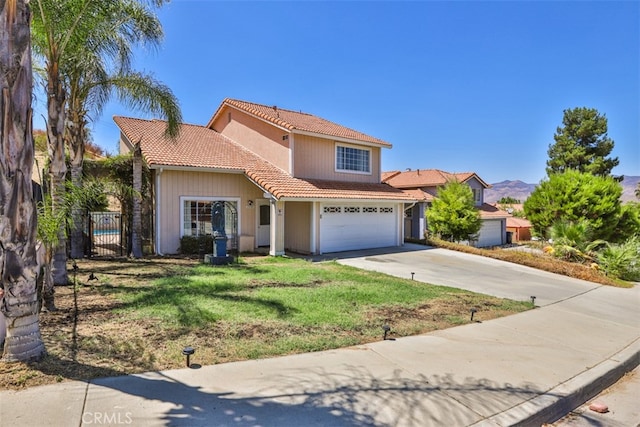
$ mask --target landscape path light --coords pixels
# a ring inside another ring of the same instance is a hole
[[[186,356],[186,366],[189,367],[190,367],[190,356],[194,354],[195,352],[194,348],[190,346],[186,346],[182,351],[182,354]]]

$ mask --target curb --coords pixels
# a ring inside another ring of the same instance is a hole
[[[600,363],[546,392],[545,393],[516,406],[472,425],[474,427],[517,426],[521,427],[532,426],[538,426],[556,421],[615,383],[625,374],[636,368],[640,363],[640,339],[637,339],[624,349]]]

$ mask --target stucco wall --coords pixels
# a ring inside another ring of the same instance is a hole
[[[283,136],[288,135],[288,131],[280,129],[273,125],[240,111],[226,107],[213,124],[213,128],[217,131],[250,150],[285,171],[290,172],[289,140],[283,140]]]

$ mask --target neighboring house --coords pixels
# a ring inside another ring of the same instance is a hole
[[[473,193],[475,205],[479,211],[482,221],[482,225],[475,246],[482,247],[502,245],[506,243],[506,219],[510,214],[484,202],[484,189],[491,187],[476,174],[472,172],[460,173],[451,173],[435,169],[418,170],[383,172],[382,181],[396,188],[401,189],[414,198],[418,202],[405,204],[405,237],[410,238],[422,239],[428,227],[424,213],[438,193],[438,188],[444,186],[448,181],[455,180],[469,185]]]
[[[531,240],[531,230],[532,226],[529,220],[524,218],[514,217],[508,217],[506,225],[508,232],[512,233],[513,241],[527,241]]]
[[[526,218],[513,216],[517,213],[523,214],[524,209],[522,203],[508,203],[506,204],[496,203],[491,204],[502,210],[507,212],[510,216],[507,220],[507,232],[512,233],[512,241],[526,241],[531,240],[531,231],[532,225]]]
[[[120,153],[129,152],[139,142],[144,161],[151,171],[154,232],[152,237],[156,254],[173,254],[178,252],[182,236],[212,235],[212,208],[224,201],[226,234],[236,241],[239,251],[252,251],[260,247],[268,247],[270,255],[282,255],[287,250],[300,253],[315,254],[370,248],[398,246],[403,245],[404,205],[410,202],[412,196],[381,182],[381,149],[392,148],[389,143],[309,114],[225,98],[206,126],[183,124],[177,140],[164,139],[165,121],[113,117],[121,132]]]

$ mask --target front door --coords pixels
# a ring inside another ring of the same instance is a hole
[[[256,246],[260,247],[269,246],[270,244],[270,204],[268,200],[258,200],[257,206],[258,208],[258,218],[256,242]]]

